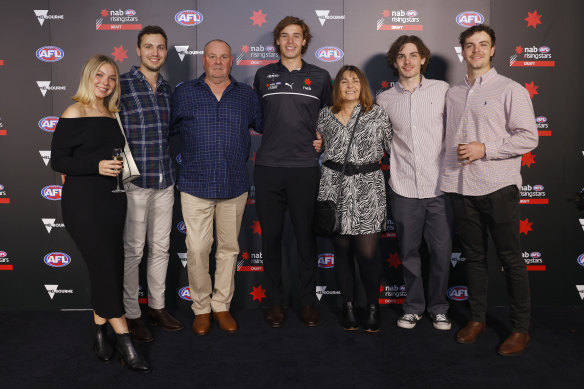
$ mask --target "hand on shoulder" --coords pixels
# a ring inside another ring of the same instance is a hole
[[[82,104],[78,102],[76,102],[65,109],[65,110],[61,116],[63,118],[77,118],[85,116],[85,110]]]

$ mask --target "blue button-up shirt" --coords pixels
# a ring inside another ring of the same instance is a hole
[[[200,198],[217,199],[234,198],[247,191],[249,187],[247,164],[251,141],[249,128],[262,129],[262,113],[259,99],[250,86],[238,82],[230,76],[231,83],[227,86],[219,102],[204,80],[205,73],[197,79],[186,82],[177,87],[172,100],[172,120],[173,132],[180,131],[182,143],[181,156],[182,160],[178,188],[179,190]]]
[[[143,188],[151,188],[164,189],[174,184],[174,168],[171,160],[169,148],[169,132],[171,87],[159,74],[154,94],[149,83],[137,67],[133,66],[130,71],[120,76],[121,92],[120,115],[131,151],[141,175],[132,183]]]

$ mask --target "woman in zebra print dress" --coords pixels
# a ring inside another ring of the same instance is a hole
[[[378,258],[378,246],[380,235],[386,224],[386,194],[384,177],[380,169],[380,163],[385,151],[389,152],[392,135],[391,123],[384,109],[374,104],[367,81],[362,71],[355,66],[345,65],[340,69],[333,83],[332,100],[334,105],[321,110],[316,128],[324,140],[325,149],[323,159],[323,167],[318,196],[318,201],[331,200],[336,201],[341,221],[341,233],[331,237],[335,253],[335,269],[343,301],[343,312],[342,325],[347,330],[356,330],[360,326],[355,314],[354,297],[354,259],[356,255],[362,281],[365,287],[367,298],[366,317],[363,323],[363,330],[376,333],[379,329],[379,314],[378,299],[382,273],[381,264]],[[355,132],[350,148],[342,184],[341,199],[337,201],[339,185],[343,164],[353,129],[357,121]]]

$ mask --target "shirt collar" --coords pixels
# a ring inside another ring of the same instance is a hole
[[[400,90],[401,93],[405,93],[406,92],[410,93],[409,90],[405,89],[398,80],[398,81],[396,84]],[[426,80],[424,76],[422,75],[420,75],[421,79],[420,83],[418,85],[414,90],[414,91],[423,87],[424,81]]]
[[[239,82],[234,79],[230,73],[229,75],[230,83],[226,89],[230,87],[231,85],[234,87],[238,87]],[[204,72],[200,77],[196,79],[196,83],[199,84],[206,85],[205,81],[206,73]]]
[[[130,72],[133,76],[141,80],[146,81],[147,81],[146,77],[144,75],[139,69],[140,68],[135,65],[131,67]],[[159,73],[158,72],[157,87],[163,82],[163,76]]]
[[[483,85],[486,81],[487,82],[498,74],[496,71],[494,67],[492,67],[489,71],[485,73],[481,76],[475,80],[475,84]],[[472,87],[469,80],[468,75],[467,73],[465,76],[465,83],[470,87]]]
[[[288,67],[287,69],[282,63],[281,60],[276,63],[278,67],[278,70],[282,71],[284,70],[288,71]],[[301,61],[302,63],[301,68],[297,69],[292,70],[294,71],[299,71],[305,69],[306,65],[306,63],[302,58]]]

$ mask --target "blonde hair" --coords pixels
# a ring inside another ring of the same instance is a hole
[[[109,64],[114,68],[116,75],[116,86],[113,92],[109,96],[104,99],[104,105],[110,112],[114,113],[119,111],[118,107],[120,103],[121,89],[120,87],[119,72],[117,65],[113,59],[103,54],[98,54],[91,57],[85,64],[81,73],[80,83],[77,92],[72,98],[74,100],[84,104],[91,104],[96,102],[94,91],[93,82],[94,79],[101,66],[105,64]]]

